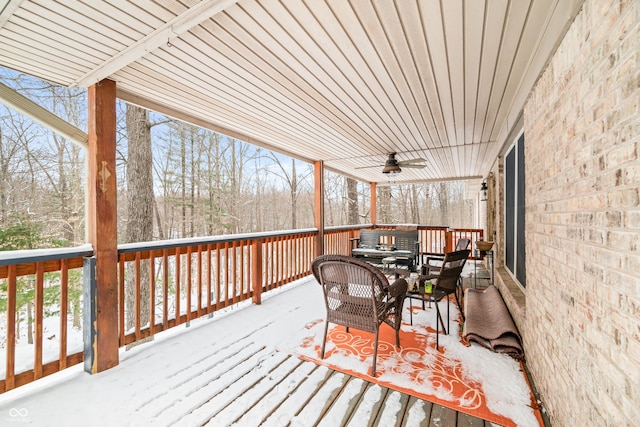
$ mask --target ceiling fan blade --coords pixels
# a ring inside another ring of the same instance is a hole
[[[420,158],[416,158],[414,159],[399,161],[398,163],[400,166],[413,164],[420,163],[426,163],[427,161],[426,159]]]
[[[401,163],[400,162],[399,167],[404,168],[412,168],[421,169],[426,167],[428,165],[422,164],[407,164]]]
[[[377,165],[373,165],[365,166],[356,167],[353,169],[359,169],[374,168],[383,167],[384,165],[385,164],[381,164]]]

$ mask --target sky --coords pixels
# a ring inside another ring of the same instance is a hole
[[[307,403],[303,412],[295,415],[303,403],[304,387],[310,388],[323,379],[328,367],[317,368],[312,362],[302,362],[294,355],[305,353],[299,346],[310,334],[317,334],[325,315],[321,290],[313,278],[309,277],[264,295],[262,305],[239,304],[207,318],[192,322],[189,327],[177,327],[156,336],[154,341],[120,353],[120,365],[97,375],[89,375],[78,365],[39,381],[0,395],[0,425],[76,426],[198,425],[209,420],[209,414],[218,413],[210,425],[254,425],[257,420],[265,420],[263,425],[281,425],[282,419],[289,419],[293,425],[305,425],[322,410],[326,397],[318,396]],[[485,391],[492,410],[518,420],[518,425],[533,425],[530,408],[526,406],[529,390],[514,360],[479,347],[466,347],[459,343],[459,337],[441,335],[440,339],[452,356],[465,363],[478,379],[488,384]],[[380,386],[368,388],[357,419],[366,420],[379,396]],[[269,389],[272,393],[284,393],[290,398],[272,414],[273,403],[259,395]],[[370,364],[348,359],[342,362],[350,370],[369,369]],[[330,426],[332,417],[339,417],[344,408],[333,408],[322,422]],[[424,413],[414,406],[410,412],[410,422],[417,424]],[[414,322],[431,322],[428,310],[414,315]],[[385,408],[382,418],[392,424],[394,416],[393,408]],[[280,373],[293,368],[286,384],[277,383]],[[356,393],[362,380],[358,379],[344,393]],[[244,394],[238,391],[255,382],[260,377],[260,382]],[[393,402],[400,399],[394,394],[388,402]]]

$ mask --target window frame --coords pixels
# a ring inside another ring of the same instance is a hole
[[[526,246],[525,229],[526,219],[525,190],[526,186],[525,167],[524,130],[520,130],[512,143],[506,151],[504,157],[504,232],[504,267],[519,285],[526,289]]]

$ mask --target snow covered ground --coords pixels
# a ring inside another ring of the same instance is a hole
[[[264,295],[262,305],[244,303],[215,314],[212,319],[202,319],[191,323],[190,327],[178,327],[157,336],[153,342],[138,346],[129,351],[121,350],[120,365],[96,376],[85,373],[81,365],[0,395],[0,425],[77,426],[201,425],[208,422],[212,425],[254,425],[262,419],[265,425],[281,425],[280,419],[288,419],[292,425],[303,425],[324,407],[323,397],[316,395],[315,400],[304,402],[297,398],[304,388],[313,386],[314,381],[338,382],[344,380],[327,372],[327,368],[289,356],[288,352],[298,347],[316,321],[325,317],[320,286],[310,277]],[[378,386],[368,388],[365,396],[373,409]],[[278,398],[277,393],[290,397],[274,411],[272,399]],[[415,404],[411,412],[419,421],[420,411]],[[363,387],[363,380],[355,380],[353,387]],[[305,410],[297,416],[293,415],[304,404]],[[285,371],[289,372],[286,383],[281,382]],[[368,419],[367,414],[359,414],[358,419]],[[242,394],[250,386],[251,392]]]

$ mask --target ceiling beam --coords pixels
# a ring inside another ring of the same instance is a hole
[[[139,106],[191,124],[206,129],[222,134],[230,138],[236,139],[286,156],[312,164],[314,163],[315,159],[301,156],[268,143],[258,138],[252,137],[244,133],[228,128],[169,107],[163,104],[160,104],[119,89],[117,89],[117,98],[131,104],[134,104]]]
[[[54,114],[2,83],[0,83],[0,103],[30,118],[56,133],[63,136],[84,149],[88,149],[88,134]]]
[[[74,82],[71,86],[87,87],[108,77],[142,57],[146,54],[155,50],[162,45],[167,43],[213,16],[238,2],[238,0],[204,0],[157,28],[146,36],[115,55]]]
[[[24,0],[0,0],[0,30],[9,19],[10,19],[13,14],[20,6]]]

